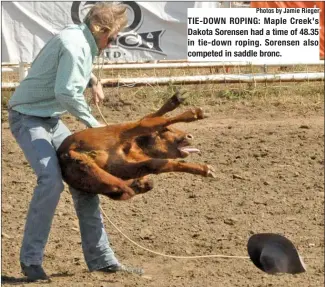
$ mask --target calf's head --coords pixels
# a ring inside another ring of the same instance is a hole
[[[149,135],[141,136],[135,138],[137,145],[142,149],[144,153],[150,157],[155,158],[163,158],[168,159],[183,158],[187,157],[191,153],[197,153],[201,151],[196,148],[190,146],[193,136],[190,134],[169,126],[162,130]]]

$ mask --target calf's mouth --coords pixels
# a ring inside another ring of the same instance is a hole
[[[200,150],[192,146],[191,145],[190,141],[194,138],[191,134],[187,134],[184,139],[178,144],[178,149],[180,153],[182,158],[184,158],[188,156],[192,153],[200,153]]]

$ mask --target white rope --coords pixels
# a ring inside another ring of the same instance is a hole
[[[151,253],[165,257],[171,258],[184,259],[188,259],[209,258],[230,258],[245,259],[249,259],[249,257],[247,256],[239,256],[223,255],[219,254],[215,255],[206,255],[186,256],[182,256],[170,255],[154,251],[142,246],[130,238],[119,229],[110,219],[106,214],[101,206],[100,207],[100,208],[102,212],[105,217],[119,233],[121,233],[125,238],[138,247]],[[96,106],[104,122],[108,125],[108,124],[103,115],[97,103],[96,102]]]
[[[204,255],[184,256],[170,255],[155,251],[142,246],[130,238],[125,234],[124,234],[122,230],[117,227],[110,219],[106,214],[102,207],[100,205],[100,209],[105,217],[117,231],[121,234],[129,241],[138,247],[151,253],[161,256],[169,258],[184,259],[195,259],[210,258],[214,258],[235,259],[250,259],[250,257],[246,256],[227,255],[219,254]],[[107,125],[109,125],[108,124],[102,114],[100,109],[97,103],[96,104],[97,108],[102,118]],[[315,257],[304,257],[304,259],[315,259]]]
[[[133,240],[131,239],[118,228],[109,218],[105,213],[101,206],[100,207],[100,208],[102,212],[105,217],[113,226],[118,232],[122,234],[125,238],[138,247],[151,253],[165,257],[171,258],[182,259],[190,259],[209,258],[223,258],[242,259],[249,259],[249,257],[247,256],[239,256],[223,255],[219,254],[213,255],[215,254],[209,255],[202,255],[186,256],[182,256],[170,255],[162,253],[155,251],[152,250],[142,246]]]
[[[105,119],[99,107],[97,102],[96,101],[96,106],[103,120],[106,124],[107,125],[109,125],[107,121]]]

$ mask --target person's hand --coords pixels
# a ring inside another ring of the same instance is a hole
[[[97,127],[106,127],[108,125],[105,123],[99,122],[99,126]]]
[[[98,122],[98,124],[92,126],[88,126],[85,128],[95,128],[106,127],[107,125],[107,124],[100,122]]]
[[[100,81],[97,81],[97,83],[92,85],[92,98],[94,103],[97,104],[103,101],[105,97],[104,94]]]

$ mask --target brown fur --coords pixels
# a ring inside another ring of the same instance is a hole
[[[126,200],[137,194],[146,192],[154,188],[151,182],[146,175],[167,172],[183,172],[213,177],[213,170],[210,166],[202,164],[180,162],[174,159],[185,157],[189,154],[180,151],[180,147],[189,146],[192,136],[169,126],[175,123],[196,121],[205,118],[203,111],[199,108],[189,110],[174,117],[163,117],[163,115],[177,108],[183,100],[178,92],[173,96],[157,112],[150,114],[135,122],[125,123],[87,129],[73,134],[65,139],[58,150],[58,155],[64,180],[71,186],[82,191],[98,194],[102,194],[116,200]]]

